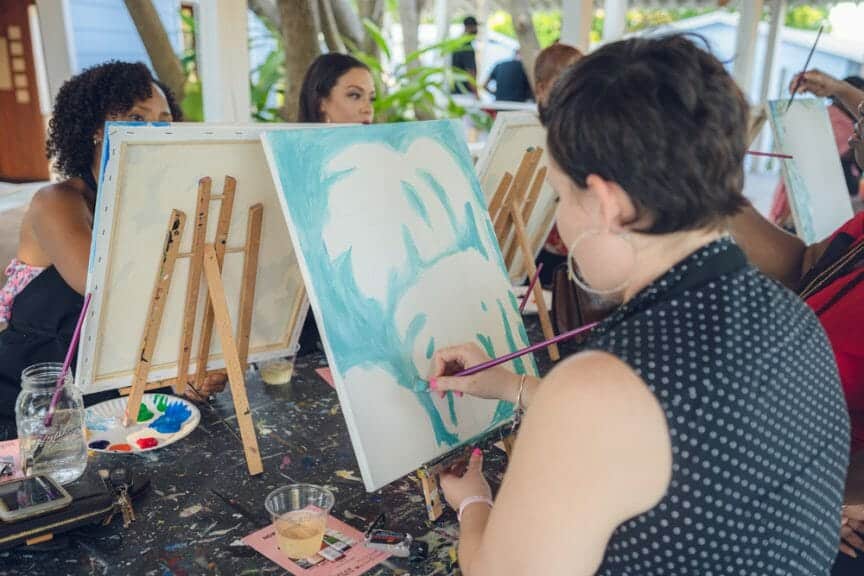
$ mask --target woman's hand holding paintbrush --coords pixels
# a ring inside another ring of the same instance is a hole
[[[433,357],[430,373],[429,388],[433,393],[439,393],[442,398],[447,391],[452,391],[461,396],[464,393],[480,398],[507,401],[515,403],[518,397],[522,377],[499,365],[467,376],[458,376],[460,372],[490,361],[489,357],[477,344],[471,343],[445,348],[437,351]],[[526,407],[535,387],[539,382],[537,378],[526,376],[521,402],[523,408]]]

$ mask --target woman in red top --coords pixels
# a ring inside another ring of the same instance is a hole
[[[827,238],[808,247],[798,238],[773,225],[750,206],[730,221],[730,231],[753,264],[760,268],[762,272],[798,292],[819,318],[833,348],[850,416],[852,437],[851,448],[854,461],[864,461],[864,341],[864,217],[864,212],[860,213]],[[864,167],[864,148],[860,116],[864,110],[864,91],[816,70],[802,74],[799,89],[823,97],[832,97],[850,111],[858,111],[859,120],[855,125],[855,133],[849,141],[859,167]],[[843,568],[849,559],[839,558],[832,575],[859,573],[864,556],[864,506],[855,501],[853,506],[844,507],[841,550],[851,557],[860,556],[854,567]],[[847,493],[864,490],[864,475],[853,466],[847,480]],[[799,82],[796,76],[793,86]]]

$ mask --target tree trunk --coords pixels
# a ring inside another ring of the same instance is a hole
[[[400,0],[399,5],[399,14],[402,31],[404,53],[406,57],[411,53],[419,49],[419,40],[418,36],[419,28],[419,11],[418,0]],[[415,67],[420,64],[416,60],[409,65],[409,67]]]
[[[303,79],[307,69],[312,62],[320,53],[313,9],[311,0],[278,0],[282,24],[283,43],[285,52],[285,100],[281,115],[285,121],[296,121],[300,94]]]
[[[180,60],[176,54],[161,20],[151,0],[125,0],[126,7],[137,29],[158,78],[167,85],[174,95],[178,103],[183,101],[186,77]]]
[[[358,13],[354,11],[349,0],[329,0],[335,19],[339,33],[356,46],[362,48],[365,40],[365,31]]]
[[[268,28],[274,31],[281,31],[281,15],[279,9],[274,0],[248,0],[248,6]]]
[[[532,18],[528,0],[510,0],[510,10],[515,30],[519,43],[522,61],[530,83],[534,88],[534,64],[540,49]]]
[[[360,20],[368,19],[372,22],[380,29],[383,23],[385,0],[358,0],[358,8]],[[361,48],[366,52],[376,57],[379,57],[379,50],[376,43],[369,35],[364,33],[364,40]]]
[[[327,45],[330,52],[336,52],[345,53],[346,49],[345,45],[340,35],[335,16],[331,0],[318,0],[320,25]]]

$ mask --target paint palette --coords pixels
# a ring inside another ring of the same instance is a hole
[[[200,421],[200,413],[197,407],[187,400],[174,396],[162,394],[144,394],[137,419],[137,423],[127,428],[122,426],[128,399],[127,397],[117,398],[91,406],[86,411],[86,421],[88,449],[99,452],[124,453],[136,453],[152,451],[169,445],[189,435],[197,426]]]

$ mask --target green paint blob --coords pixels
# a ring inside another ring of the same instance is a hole
[[[154,413],[142,402],[139,408],[137,419],[138,422],[144,422],[149,420],[154,417]]]
[[[167,408],[168,404],[168,398],[163,395],[157,395],[155,399],[155,403],[156,407],[159,411],[164,413]]]

